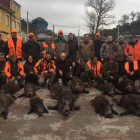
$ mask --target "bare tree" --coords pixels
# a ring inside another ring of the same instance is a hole
[[[133,10],[130,14],[130,15],[132,22],[135,20],[137,13],[136,14]]]
[[[83,19],[87,22],[87,26],[89,27],[92,34],[98,32],[101,27],[103,26],[107,26],[113,24],[114,22],[115,21],[111,20],[115,18],[114,15],[111,15],[110,12],[114,10],[115,6],[115,1],[113,0],[87,0],[85,4],[86,8],[86,14],[85,12],[86,16]],[[89,7],[90,11],[88,9]]]
[[[129,15],[124,14],[123,16],[122,14],[121,20],[119,22],[123,25],[129,22]]]

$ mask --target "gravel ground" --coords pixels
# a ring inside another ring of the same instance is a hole
[[[108,119],[100,116],[96,114],[93,107],[91,106],[90,101],[92,99],[97,95],[100,95],[102,92],[94,88],[89,88],[90,94],[87,95],[82,93],[76,102],[76,105],[80,105],[81,109],[78,111],[74,111],[70,112],[70,114],[68,118],[63,117],[58,111],[49,110],[49,114],[44,114],[43,117],[38,118],[37,114],[26,115],[30,108],[29,99],[27,98],[23,98],[17,99],[14,103],[9,109],[9,113],[7,121],[2,119],[4,118],[0,118],[0,140],[140,140],[140,118],[133,115],[129,115],[122,117],[116,116],[112,119]],[[47,108],[48,105],[55,105],[57,101],[50,99],[49,92],[45,87],[37,91],[37,95],[44,99],[44,104]],[[121,109],[123,108],[117,106],[114,102],[114,109],[119,113],[125,110]],[[16,95],[23,93],[23,89],[22,88]],[[110,102],[113,102],[110,97],[106,96]],[[69,89],[69,87],[64,87],[64,89]]]

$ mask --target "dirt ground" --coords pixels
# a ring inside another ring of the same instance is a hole
[[[96,114],[93,107],[91,106],[90,101],[92,99],[97,95],[100,95],[102,92],[92,87],[93,88],[88,88],[91,93],[87,95],[82,93],[76,102],[76,105],[80,105],[81,109],[78,111],[74,111],[70,112],[70,114],[68,118],[63,117],[58,111],[49,110],[49,114],[44,114],[43,117],[38,118],[36,114],[27,115],[30,108],[29,99],[24,97],[16,100],[13,105],[9,109],[9,113],[7,121],[2,119],[4,118],[0,118],[0,140],[140,140],[140,118],[133,115],[129,115],[122,117],[116,116],[112,119],[108,119],[100,116]],[[37,91],[37,95],[41,97],[44,100],[44,104],[47,108],[48,105],[55,105],[57,101],[50,99],[49,92],[45,87]],[[114,104],[114,109],[119,112],[125,111],[120,107],[116,106],[110,97],[106,96],[110,102]],[[23,89],[15,94],[18,95],[23,94]],[[65,89],[69,89],[69,86],[63,88]]]

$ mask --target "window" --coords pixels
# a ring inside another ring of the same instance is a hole
[[[14,20],[13,22],[12,26],[13,24],[13,29],[16,29],[16,22]]]
[[[6,25],[9,26],[9,17],[10,16],[6,15]]]
[[[17,4],[17,15],[19,12],[19,6]]]
[[[16,13],[17,9],[16,11],[17,7],[16,9],[17,6],[14,2],[14,10]]]
[[[20,23],[17,22],[17,26],[16,26],[18,31],[20,31]]]

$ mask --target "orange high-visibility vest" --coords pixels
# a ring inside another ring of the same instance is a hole
[[[99,61],[98,60],[97,64],[94,69],[91,73],[92,76],[94,77],[98,77],[100,75],[101,71],[100,72],[101,68],[101,62]],[[88,61],[87,64],[89,68],[89,69],[93,68],[92,63],[91,65],[91,61]]]
[[[17,39],[16,50],[15,52],[15,48],[14,43],[12,38],[9,38],[7,42],[8,42],[8,44],[9,52],[8,57],[11,58],[11,56],[14,52],[15,53],[17,54],[17,58],[22,58],[22,39],[18,38]]]
[[[47,46],[46,42],[43,42],[43,48],[48,48],[48,44]],[[54,50],[55,48],[55,44],[53,42],[51,45],[51,49]],[[44,50],[41,52],[43,53],[43,57],[45,57],[47,52],[48,51]]]
[[[125,69],[127,73],[130,73],[129,66],[129,62],[126,62],[125,65]],[[138,62],[137,61],[133,61],[134,66],[134,70],[138,70]]]

